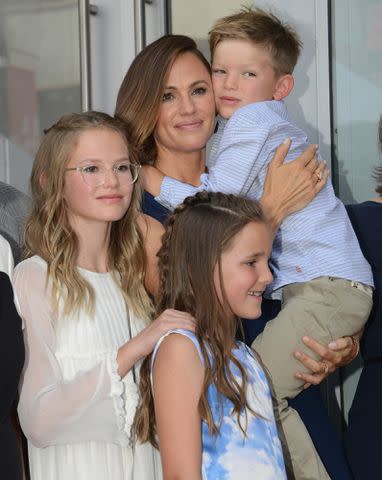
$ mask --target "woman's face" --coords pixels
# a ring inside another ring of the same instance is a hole
[[[158,119],[154,134],[158,148],[174,152],[187,153],[200,150],[204,148],[213,131],[215,120],[215,105],[210,74],[199,58],[192,53],[187,52],[178,57],[174,63],[165,82],[164,91]]]

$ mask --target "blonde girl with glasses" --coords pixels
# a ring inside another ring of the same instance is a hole
[[[171,328],[194,329],[194,323],[191,315],[168,309],[150,324],[152,305],[144,287],[145,267],[144,244],[152,226],[138,211],[141,194],[135,152],[128,143],[124,125],[104,113],[90,112],[64,116],[48,130],[37,153],[32,172],[31,182],[33,209],[26,226],[26,243],[27,259],[17,265],[14,282],[17,305],[23,321],[27,357],[20,389],[19,417],[28,442],[31,480],[130,480],[161,478],[154,450],[148,445],[136,445],[131,435],[131,427],[138,399],[138,362],[152,350],[157,340]]]

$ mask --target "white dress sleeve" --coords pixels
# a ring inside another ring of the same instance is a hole
[[[61,368],[55,354],[56,336],[53,321],[54,316],[50,304],[51,295],[50,288],[46,286],[46,268],[43,264],[28,260],[16,266],[14,277],[14,287],[17,306],[23,322],[26,351],[26,361],[20,387],[20,398],[18,410],[22,428],[26,436],[35,446],[39,447],[88,441],[102,441],[116,443],[127,443],[128,439],[124,431],[119,417],[123,412],[121,404],[124,390],[121,380],[117,373],[116,355],[117,351],[104,357],[92,368],[80,371],[70,380],[64,380]]]

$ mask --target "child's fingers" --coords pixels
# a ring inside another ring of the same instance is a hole
[[[171,309],[167,309],[158,317],[157,321],[159,321],[158,326],[161,333],[165,333],[169,330],[174,329],[185,329],[195,331],[196,320],[193,316],[186,312],[182,312],[177,310]]]

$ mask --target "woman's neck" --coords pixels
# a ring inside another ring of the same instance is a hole
[[[78,255],[76,264],[80,267],[95,272],[104,273],[109,270],[108,261],[108,255],[110,239],[111,222],[98,222],[81,220],[75,219],[71,219],[70,223],[78,238]]]
[[[180,152],[167,150],[160,146],[158,146],[157,158],[154,165],[158,170],[166,176],[169,176],[182,182],[191,184],[196,186],[200,185],[200,175],[205,172],[205,157],[206,159],[205,149],[189,152]]]

